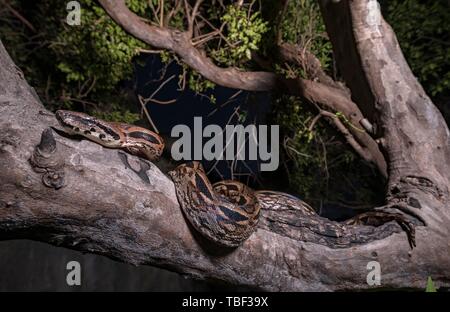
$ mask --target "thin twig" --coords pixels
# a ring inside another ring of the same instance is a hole
[[[157,54],[161,53],[164,50],[156,50],[148,49],[138,48],[137,51],[141,53]]]
[[[36,30],[34,26],[24,17],[16,10],[5,0],[3,0],[1,1],[10,12],[17,18],[26,26],[31,30],[31,31],[36,32]]]
[[[219,32],[219,36],[226,42],[228,46],[233,47],[237,46],[236,45],[231,43],[223,34],[223,28],[225,27],[226,23],[223,23],[220,28],[220,29],[217,28],[212,24],[204,17],[202,15],[198,15],[198,17],[204,21],[208,26],[214,30],[218,30]]]
[[[159,133],[159,131],[153,121],[146,107],[146,103],[143,102],[145,101],[141,95],[138,95],[138,99],[141,105],[141,107],[145,114],[147,119],[152,127],[156,133]]]
[[[313,129],[315,125],[318,121],[323,115],[319,113],[319,114],[316,115],[311,122],[309,128],[308,126],[308,130],[310,133]]]
[[[282,23],[284,15],[286,14],[289,3],[289,0],[283,0],[282,2],[282,6],[283,6],[279,13],[277,20],[277,26],[276,24],[277,33],[276,40],[278,44],[281,44],[282,40],[283,40],[282,35]]]
[[[192,44],[195,46],[202,44],[210,40],[211,40],[219,34],[221,32],[218,30],[216,30],[196,37],[192,40]]]
[[[177,0],[175,5],[165,17],[164,19],[164,23],[163,23],[165,27],[169,26],[171,18],[177,14],[181,6],[182,1],[178,0]]]
[[[224,128],[223,128],[221,133],[223,137],[224,129],[225,127],[226,129],[226,125],[229,125],[234,116],[237,115],[238,109],[239,111],[240,106],[237,106],[234,111],[229,118]],[[223,157],[218,158],[213,165],[207,173],[208,174],[215,168],[220,160],[223,160]],[[227,148],[231,142],[232,141],[234,141],[234,135],[233,135],[228,142],[227,141],[223,150],[226,151]]]
[[[164,25],[164,0],[161,0],[160,11],[160,22],[159,20],[160,27],[163,27]]]
[[[341,121],[335,114],[325,111],[322,110],[321,113],[322,115],[327,117],[331,119],[337,128],[344,136],[349,144],[353,147],[356,152],[366,160],[370,160],[370,155],[364,151],[363,147],[356,141],[354,137]]]
[[[175,74],[171,76],[162,83],[159,86],[149,97],[144,100],[147,100],[153,99],[153,97],[169,82],[174,78],[175,78]]]
[[[216,108],[210,113],[209,113],[207,117],[209,117],[216,113],[217,111],[225,106],[230,103],[234,102],[236,100],[235,98],[243,92],[243,90],[239,90],[233,94],[227,101],[222,104],[217,108]]]
[[[98,107],[97,108],[97,103],[92,102],[88,101],[75,98],[68,97],[62,96],[63,101],[64,100],[68,100],[73,102],[77,102],[82,104],[86,104],[92,106],[97,109]]]
[[[165,105],[171,104],[176,102],[177,100],[178,99],[173,99],[165,101],[153,99],[149,99],[147,100],[158,104]]]
[[[188,33],[191,38],[192,38],[193,34],[193,29],[196,16],[199,8],[203,0],[197,0],[192,10],[192,13],[190,17],[188,15]]]

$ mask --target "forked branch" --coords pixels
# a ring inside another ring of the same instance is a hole
[[[221,86],[250,91],[271,91],[277,89],[286,90],[307,100],[330,107],[332,112],[340,112],[345,115],[348,120],[356,125],[364,118],[357,107],[343,91],[324,84],[303,79],[296,79],[292,81],[287,81],[273,73],[264,71],[254,72],[241,71],[235,68],[222,68],[217,66],[201,51],[192,44],[190,31],[184,32],[167,28],[158,27],[147,24],[127,8],[124,0],[98,0],[111,17],[130,34],[155,48],[170,50],[179,56],[184,63],[207,79]],[[355,133],[350,129],[351,133],[360,146],[356,151],[362,157],[374,165],[382,175],[386,177],[386,162],[375,141],[367,132]],[[198,10],[201,1],[197,1],[193,10],[186,2],[186,8],[189,12],[189,25],[192,25],[192,14]]]

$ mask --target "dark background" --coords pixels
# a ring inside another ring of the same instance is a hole
[[[213,290],[218,288],[205,282],[185,278],[175,273],[160,269],[147,266],[136,267],[111,260],[105,257],[91,254],[83,254],[79,252],[42,243],[26,240],[0,241],[0,291],[187,291],[202,291]],[[69,261],[78,261],[81,266],[81,286],[68,286],[66,282],[67,273],[66,266]]]

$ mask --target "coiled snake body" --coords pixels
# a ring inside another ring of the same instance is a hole
[[[237,247],[253,233],[257,225],[261,206],[278,206],[282,204],[301,209],[306,213],[315,214],[314,210],[298,199],[288,194],[270,191],[254,191],[244,184],[231,180],[221,181],[211,185],[201,164],[194,161],[179,166],[168,173],[175,185],[178,200],[185,215],[194,228],[207,238],[215,243],[229,247]],[[144,157],[152,161],[157,160],[161,155],[164,148],[164,141],[159,135],[147,129],[122,123],[108,122],[83,113],[61,110],[57,110],[56,115],[57,119],[67,133],[81,135],[108,148],[122,149],[132,154]]]

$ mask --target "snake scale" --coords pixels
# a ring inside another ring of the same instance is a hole
[[[285,193],[265,190],[255,191],[244,184],[231,180],[226,180],[211,184],[201,164],[195,161],[182,164],[168,172],[175,186],[177,198],[184,214],[192,226],[206,238],[220,245],[228,247],[236,247],[242,244],[255,230],[257,226],[261,209],[267,209],[272,210],[289,208],[301,211],[303,215],[317,215],[313,208],[294,196]],[[83,113],[64,110],[57,110],[56,117],[66,133],[73,135],[80,135],[105,147],[123,150],[131,154],[146,158],[151,161],[156,161],[161,157],[165,144],[161,136],[147,129],[123,123],[105,121]]]
[[[281,203],[295,206],[312,214],[316,212],[299,199],[285,193],[269,191],[254,191],[244,184],[231,180],[220,181],[212,185],[207,177],[202,165],[198,162],[192,161],[178,166],[168,173],[174,183],[177,197],[184,214],[194,228],[204,236],[217,244],[229,247],[237,247],[255,231],[258,222],[261,206],[268,205],[272,206]],[[80,135],[105,147],[123,150],[131,154],[146,158],[151,161],[159,160],[164,148],[164,140],[157,134],[147,129],[123,123],[109,122],[83,113],[64,110],[57,110],[56,117],[66,133],[73,135]]]

